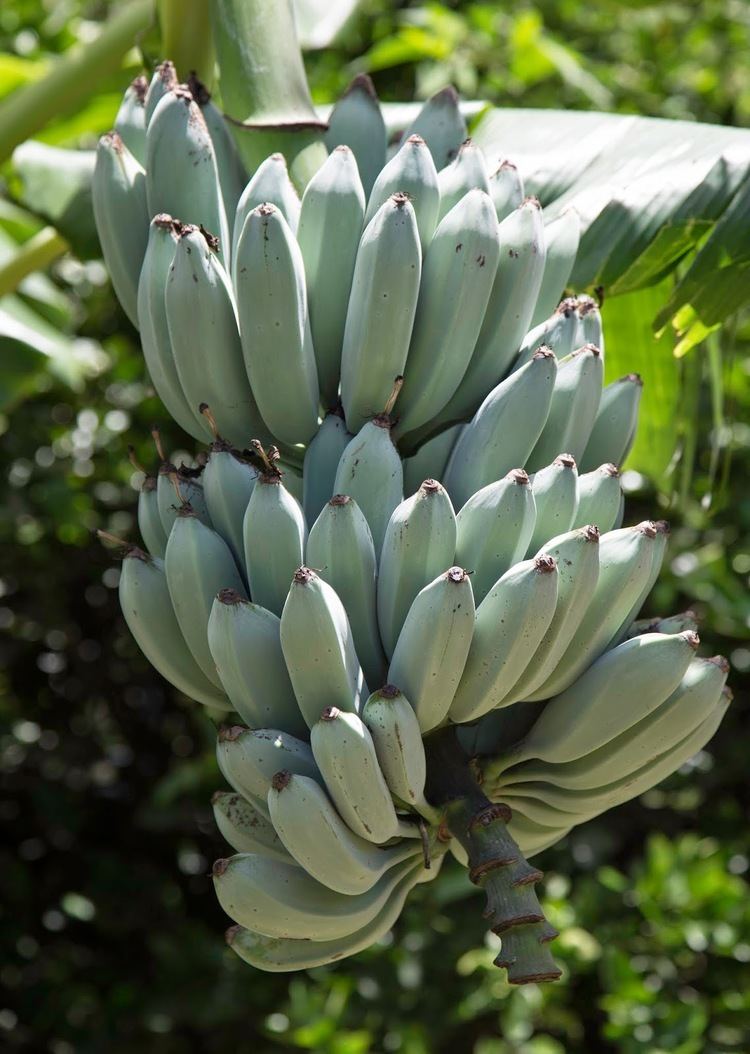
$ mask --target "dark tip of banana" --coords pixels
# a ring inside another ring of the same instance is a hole
[[[453,566],[446,573],[447,580],[454,583],[462,583],[468,576],[469,572],[462,568],[457,566]]]
[[[292,773],[286,770],[281,770],[273,775],[271,781],[271,785],[273,789],[279,792],[286,788],[292,780]]]
[[[557,565],[555,560],[550,554],[543,554],[534,560],[535,567],[538,572],[544,574],[550,573],[555,570]]]

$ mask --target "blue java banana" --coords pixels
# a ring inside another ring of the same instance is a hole
[[[436,93],[427,100],[411,125],[403,132],[402,143],[406,142],[412,135],[418,135],[423,138],[431,152],[436,168],[440,171],[455,157],[461,145],[467,139],[467,126],[460,109],[458,97],[454,88],[447,86]]]
[[[123,560],[119,583],[119,596],[121,608],[128,626],[140,649],[160,674],[180,691],[206,706],[211,713],[228,712],[231,706],[222,688],[208,678],[198,663],[180,628],[174,609],[162,560],[148,555],[135,547],[128,547]]]
[[[188,405],[200,412],[201,404],[208,403],[220,433],[237,446],[243,446],[249,435],[262,437],[265,433],[254,395],[243,364],[242,351],[233,294],[228,276],[217,254],[215,241],[193,226],[183,224],[179,232],[165,291],[166,312],[170,341],[179,379]],[[213,437],[208,420],[203,416],[204,436]]]
[[[357,435],[351,439],[341,456],[334,480],[334,493],[348,495],[354,499],[365,516],[372,534],[376,554],[379,558],[388,522],[393,512],[403,499],[403,464],[393,441],[391,432],[392,420],[388,412],[378,415],[364,425]]]
[[[232,281],[237,282],[237,259],[239,242],[248,218],[255,209],[264,204],[272,204],[278,209],[293,232],[297,232],[301,205],[299,197],[289,175],[284,154],[276,153],[271,155],[260,164],[240,195],[233,216],[231,264]]]
[[[474,598],[477,603],[481,602],[498,579],[516,563],[524,558],[528,550],[536,519],[536,506],[528,475],[523,469],[513,469],[502,478],[477,490],[461,508],[456,519],[456,559],[460,566],[471,569]]]
[[[122,141],[134,157],[143,166],[145,162],[146,128],[145,101],[148,88],[148,83],[145,77],[139,76],[134,79],[126,90],[116,116],[113,129],[120,135]]]
[[[278,862],[256,854],[239,854],[227,859],[216,861],[213,867],[214,884],[219,902],[228,915],[242,926],[267,936],[302,938],[315,942],[343,937],[355,932],[375,919],[384,908],[397,885],[415,867],[413,858],[389,870],[368,890],[357,895],[337,893],[308,875],[303,868]]]
[[[163,527],[159,513],[157,495],[157,477],[144,475],[139,492],[137,516],[139,531],[148,552],[152,556],[163,558],[166,549],[167,535]]]
[[[147,127],[159,103],[166,93],[175,89],[178,85],[178,80],[174,63],[170,60],[166,60],[156,66],[148,85],[144,100],[144,120]]]
[[[621,482],[620,472],[614,464],[604,463],[595,469],[578,475],[578,504],[573,526],[582,526],[589,523],[597,524],[602,534],[620,526],[624,511],[624,498]]]
[[[608,385],[602,391],[600,406],[581,461],[584,470],[593,470],[598,462],[605,461],[621,466],[632,446],[636,432],[639,406],[642,390],[642,381],[638,373],[631,373]]]
[[[218,253],[229,255],[229,227],[220,184],[215,151],[203,114],[187,88],[179,86],[165,92],[148,118],[146,138],[146,188],[149,216],[167,212],[187,223],[204,227],[219,239]],[[190,178],[175,178],[175,172],[190,172]]]
[[[528,459],[528,468],[534,471],[546,465],[561,452],[566,451],[578,462],[583,454],[595,421],[602,393],[603,375],[603,364],[599,348],[592,344],[586,344],[559,361],[555,384],[547,419],[535,446]]]
[[[456,424],[421,443],[413,455],[404,459],[403,464],[404,493],[407,497],[416,492],[422,481],[427,478],[443,479],[448,460],[459,435],[464,425]]]
[[[401,690],[412,705],[424,734],[444,724],[464,670],[474,631],[475,605],[470,577],[463,568],[454,565],[422,589],[412,603],[398,637],[388,672],[388,682]]]
[[[331,586],[343,604],[350,626],[356,653],[362,665],[366,682],[371,685],[384,683],[385,659],[378,626],[377,607],[377,559],[371,532],[366,520],[356,501],[347,495],[334,495],[324,507],[310,530],[306,550],[307,564],[316,568],[318,575]]]
[[[268,810],[274,828],[287,851],[306,872],[329,890],[352,896],[367,892],[393,867],[422,854],[421,846],[410,839],[388,848],[381,848],[353,833],[341,818],[327,794],[314,779],[282,770],[274,776],[268,795]]]
[[[219,688],[223,687],[208,643],[208,625],[214,598],[221,589],[230,588],[245,596],[245,587],[229,548],[221,536],[199,520],[188,504],[179,509],[166,546],[165,563],[166,576],[170,595],[178,623],[194,657],[208,679]]]
[[[280,632],[281,646],[300,710],[309,727],[315,727],[324,708],[334,706],[341,710],[358,710],[360,697],[367,691],[346,612],[335,590],[311,569],[301,566],[294,574],[281,616]]]
[[[303,468],[303,506],[307,524],[311,527],[315,522],[326,504],[334,496],[334,487],[338,466],[345,449],[352,438],[351,434],[347,431],[342,412],[338,408],[327,413],[314,436],[305,449]]]
[[[211,800],[214,817],[220,833],[236,853],[256,853],[286,863],[291,863],[292,859],[280,839],[273,825],[268,818],[239,793],[228,791],[216,791]]]
[[[476,491],[501,477],[515,467],[522,467],[529,457],[546,422],[556,384],[557,360],[550,350],[541,348],[522,369],[512,374],[489,393],[456,441],[445,471],[445,485],[456,508],[460,509]]]
[[[332,110],[328,120],[328,129],[325,135],[325,143],[331,153],[339,146],[344,145],[351,149],[356,160],[365,195],[369,197],[373,184],[385,163],[387,132],[374,87],[370,77],[365,74],[358,74]]]
[[[491,175],[489,181],[489,190],[499,223],[503,220],[512,212],[521,206],[525,196],[523,179],[516,165],[507,159],[502,161]]]
[[[248,503],[243,522],[244,554],[250,592],[253,601],[280,616],[285,603],[294,571],[302,565],[307,531],[303,513],[299,503],[283,484],[280,472],[269,461],[264,471],[260,472]]]
[[[258,472],[249,459],[220,436],[209,407],[204,405],[203,412],[214,425],[215,434],[201,478],[206,506],[212,522],[229,546],[238,568],[246,575],[243,528],[245,513],[256,482]]]
[[[138,328],[138,282],[147,244],[149,210],[146,197],[146,178],[144,169],[131,153],[117,132],[112,132],[99,139],[92,185],[92,201],[97,230],[105,261],[117,296],[130,321]]]
[[[309,325],[304,269],[300,249],[288,224],[274,204],[262,204],[252,211],[245,222],[237,247],[236,288],[241,340],[248,377],[263,420],[276,438],[291,445],[307,442],[317,430],[319,397],[317,373]]]
[[[563,296],[577,255],[581,234],[581,226],[579,214],[574,208],[568,207],[557,218],[545,225],[545,234],[546,254],[543,278],[530,324],[536,326],[552,314]]]
[[[473,636],[465,668],[449,711],[449,718],[456,723],[471,721],[505,703],[534,655],[551,623],[556,605],[558,585],[557,563],[547,554],[516,564],[502,576],[477,608]]]
[[[379,763],[374,742],[368,728],[357,714],[331,706],[325,708],[311,728],[311,746],[314,758],[323,777],[327,788],[341,817],[352,831],[371,843],[382,844],[399,834],[399,821],[389,789]]]
[[[312,778],[322,782],[321,776],[308,743],[282,730],[272,728],[252,729],[239,725],[221,727],[217,739],[216,754],[219,770],[235,792],[248,801],[256,811],[268,818],[267,798],[273,777],[277,771],[285,770]]]
[[[280,727],[298,736],[306,735],[306,725],[298,706],[282,650],[279,617],[259,606],[251,603],[234,590],[225,588],[217,593],[212,606],[207,628],[208,645],[221,683],[234,709],[250,728]]]
[[[178,233],[182,225],[167,214],[158,214],[151,220],[147,246],[138,282],[137,307],[141,344],[147,369],[155,390],[168,412],[187,433],[197,439],[205,439],[205,423],[201,420],[197,405],[189,403],[182,386],[173,352],[166,310],[165,291],[170,267],[174,259]]]
[[[402,436],[427,424],[448,402],[460,382],[473,354],[494,282],[500,256],[500,242],[492,203],[485,191],[478,189],[469,192],[443,217],[425,252],[415,318],[404,376],[404,387],[399,396],[396,436]]]
[[[424,792],[426,780],[426,758],[419,721],[410,703],[396,686],[388,684],[371,695],[363,707],[362,718],[371,734],[379,764],[391,794],[400,807],[419,813],[433,823],[441,821],[440,812],[428,804]]]
[[[405,196],[412,204],[421,246],[423,251],[431,240],[439,217],[440,194],[437,171],[428,147],[419,135],[411,135],[401,146],[397,152],[380,172],[369,196],[364,222],[367,226],[386,202],[397,193]]]
[[[469,138],[462,143],[454,160],[438,173],[439,202],[438,222],[468,193],[473,189],[479,189],[488,194],[490,190],[489,173],[483,151]]]
[[[575,460],[570,454],[564,453],[556,457],[552,463],[531,476],[531,486],[535,507],[535,521],[528,547],[528,552],[533,553],[540,549],[548,539],[568,531],[574,522],[578,504],[578,475]]]
[[[380,635],[386,654],[391,656],[407,613],[418,592],[441,572],[453,564],[456,547],[456,517],[448,494],[439,482],[429,479],[423,482],[416,494],[404,500],[393,512],[387,526],[379,559],[377,595],[377,612]]]
[[[356,257],[364,224],[365,196],[354,155],[347,145],[336,147],[307,185],[302,202],[297,235],[304,267],[311,332],[322,399],[326,409],[336,406],[340,378],[341,350]]]
[[[415,211],[407,196],[399,191],[386,199],[365,228],[357,252],[341,350],[341,399],[349,432],[356,433],[374,415],[384,407],[391,393],[395,378],[404,373],[418,298],[422,258]]]

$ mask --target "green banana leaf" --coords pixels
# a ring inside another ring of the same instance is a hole
[[[299,43],[304,50],[316,50],[329,46],[344,28],[354,13],[362,4],[362,0],[293,0]]]

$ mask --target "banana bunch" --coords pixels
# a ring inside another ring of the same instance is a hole
[[[664,520],[625,526],[620,468],[634,440],[641,389],[636,373],[605,385],[601,312],[590,296],[563,297],[580,241],[578,217],[569,210],[547,224],[510,161],[486,158],[470,140],[453,90],[434,95],[391,149],[370,80],[359,76],[331,113],[326,141],[330,156],[299,197],[280,154],[267,158],[247,180],[221,115],[200,84],[178,85],[170,63],[126,94],[114,131],[100,143],[94,186],[95,217],[116,291],[140,335],[152,384],[176,422],[209,448],[188,465],[172,463],[155,432],[159,468],[142,476],[137,516],[143,545],[125,547],[119,588],[123,615],[138,645],[160,674],[220,722],[216,760],[229,786],[212,800],[217,826],[235,854],[214,864],[215,893],[233,923],[226,940],[240,957],[264,970],[296,970],[335,961],[371,945],[394,924],[412,887],[435,877],[449,848],[481,885],[491,870],[475,835],[456,833],[452,797],[437,793],[441,763],[434,745],[447,735],[493,802],[487,824],[503,821],[526,857],[553,844],[577,824],[644,791],[680,766],[711,738],[729,701],[725,660],[700,658],[692,613],[654,620],[637,617],[660,571],[669,535]],[[517,919],[540,924],[539,944],[552,939],[532,895],[540,874],[525,863],[512,873],[517,915],[496,921],[511,981],[533,980],[513,952]]]

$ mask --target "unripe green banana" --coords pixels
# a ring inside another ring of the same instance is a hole
[[[693,658],[676,688],[627,729],[596,749],[577,759],[560,764],[532,760],[505,774],[509,787],[539,779],[570,790],[595,790],[614,783],[640,770],[691,735],[711,712],[718,702],[726,681],[729,667],[723,657],[717,656],[710,659]]]
[[[205,423],[201,418],[197,407],[188,403],[180,381],[172,349],[166,310],[165,293],[170,268],[174,259],[179,223],[166,214],[159,214],[153,218],[149,229],[148,242],[138,283],[137,308],[142,348],[148,372],[157,394],[164,404],[168,412],[185,431],[194,438],[206,440]]]
[[[549,464],[560,452],[565,451],[577,461],[581,458],[592,430],[601,398],[603,379],[603,362],[598,348],[594,345],[585,345],[559,362],[555,384],[547,420],[528,461],[528,468],[535,471]]]
[[[165,569],[169,591],[177,620],[190,650],[208,679],[219,688],[223,687],[209,646],[207,633],[209,618],[215,595],[222,589],[231,588],[244,595],[245,587],[227,544],[218,533],[201,523],[190,506],[186,505],[179,509],[166,546]]]
[[[627,632],[627,639],[648,632],[655,632],[667,634],[679,633],[689,630],[697,632],[698,628],[698,619],[696,613],[690,609],[677,615],[666,617],[645,618],[634,621],[630,626]]]
[[[453,86],[447,86],[436,93],[427,100],[412,123],[403,134],[401,142],[405,142],[414,134],[421,136],[426,142],[438,170],[444,168],[456,155],[461,145],[467,137],[467,127],[459,106],[458,96]]]
[[[166,549],[167,537],[160,518],[157,497],[157,478],[145,475],[139,493],[137,516],[140,534],[150,555],[154,557],[163,558]]]
[[[489,192],[494,204],[498,222],[502,221],[515,210],[521,206],[525,196],[523,181],[522,177],[515,164],[508,160],[504,160],[490,177],[489,182]]]
[[[202,477],[205,498],[214,528],[220,533],[231,549],[236,565],[242,572],[246,572],[243,531],[244,517],[257,477],[256,469],[236,450],[218,436],[211,446],[209,455]]]
[[[178,80],[174,64],[169,60],[165,60],[155,68],[144,99],[145,119],[146,127],[150,122],[157,107],[164,95],[178,87]]]
[[[371,922],[353,933],[337,940],[325,941],[314,941],[290,938],[269,938],[238,926],[229,927],[226,936],[227,943],[238,956],[250,965],[268,972],[285,972],[306,969],[332,962],[337,962],[369,947],[385,935],[392,927],[401,913],[408,894],[423,873],[428,873],[418,864],[399,881],[382,910]]]
[[[128,626],[139,647],[149,661],[162,676],[181,692],[203,704],[213,711],[229,711],[230,705],[223,692],[208,679],[198,665],[180,629],[173,607],[162,560],[150,557],[133,546],[126,551],[122,564],[119,585],[120,606]]]
[[[218,791],[212,797],[213,814],[219,831],[236,853],[256,853],[288,864],[294,862],[280,840],[271,822],[246,799],[236,792]]]
[[[362,717],[372,737],[380,767],[392,796],[401,805],[424,816],[429,822],[436,823],[440,819],[438,810],[428,804],[424,794],[426,778],[426,759],[419,722],[415,712],[410,703],[396,686],[388,684],[383,688],[372,694],[363,707]]]
[[[354,434],[387,403],[396,377],[402,375],[406,363],[418,297],[422,258],[414,209],[405,194],[399,192],[386,200],[365,229],[358,248],[342,346],[341,371],[341,397],[348,430]]]
[[[531,478],[531,489],[533,494],[536,512],[534,529],[529,540],[527,552],[533,554],[540,550],[550,538],[554,538],[569,531],[575,519],[578,502],[578,478],[576,464],[574,458],[568,454],[560,454],[552,463],[534,474]]]
[[[460,567],[452,567],[420,591],[409,610],[398,638],[388,672],[388,681],[401,689],[413,706],[423,733],[427,733],[444,722],[464,670],[474,630],[475,606],[469,575]]]
[[[227,221],[230,226],[239,200],[248,179],[224,115],[211,100],[211,94],[193,72],[189,79],[189,88],[195,101],[199,106],[209,132],[216,160],[219,182]]]
[[[379,764],[374,743],[367,727],[356,713],[347,712],[334,706],[325,708],[311,728],[311,744],[313,755],[338,812],[352,831],[371,842],[382,844],[398,834],[399,824],[389,790]]]
[[[648,580],[652,569],[657,531],[653,523],[646,521],[638,525],[609,532],[601,536],[599,547],[599,575],[588,608],[565,653],[552,674],[539,689],[536,698],[550,698],[569,687],[610,644],[617,635]]]
[[[307,531],[301,507],[278,478],[261,474],[257,480],[248,504],[243,524],[244,552],[251,597],[254,601],[280,617],[294,572],[302,564]]]
[[[533,328],[554,312],[564,293],[574,265],[580,241],[581,231],[580,216],[574,207],[568,207],[556,219],[545,225],[546,258],[543,278],[531,322]]]
[[[443,480],[446,466],[454,445],[464,425],[457,424],[421,443],[413,456],[403,459],[404,493],[407,497],[416,492],[424,479],[431,478]]]
[[[272,729],[251,730],[241,726],[224,727],[219,730],[216,748],[217,763],[222,775],[236,792],[249,801],[255,810],[268,817],[267,798],[273,776],[282,769],[321,781],[322,779],[308,744],[283,731]]]
[[[337,893],[318,882],[295,865],[288,865],[253,854],[239,854],[228,859],[216,861],[213,867],[214,885],[219,902],[227,914],[241,925],[267,936],[303,938],[315,942],[345,937],[373,921],[383,909],[400,881],[415,868],[413,858],[390,870],[368,891],[355,896]]]
[[[256,604],[252,604],[233,589],[221,589],[214,599],[207,627],[208,644],[221,683],[236,712],[252,728],[281,727],[296,736],[305,736],[306,726],[299,709],[281,648],[280,621],[277,616]]]
[[[652,548],[650,569],[639,594],[634,600],[630,610],[623,619],[613,640],[614,643],[618,643],[628,635],[629,628],[648,597],[658,577],[666,551],[671,528],[668,522],[664,520],[660,520],[653,523],[656,534]]]
[[[500,224],[498,232],[500,244],[500,259],[488,305],[473,356],[456,392],[437,419],[449,423],[465,418],[475,411],[485,397],[497,385],[513,361],[527,331],[542,279],[545,259],[544,232],[539,203],[533,198],[529,198]]]
[[[382,207],[397,194],[405,196],[413,207],[421,248],[424,253],[432,237],[438,221],[440,198],[437,172],[429,148],[420,136],[412,135],[401,145],[396,153],[380,172],[374,184],[368,200],[364,221],[366,228]]]
[[[219,431],[234,445],[243,446],[249,436],[262,437],[266,432],[245,370],[232,290],[227,274],[212,246],[199,229],[185,225],[181,229],[166,287],[165,301],[170,340],[178,374],[188,405],[198,408],[205,403],[209,405]],[[205,434],[213,436],[208,420],[203,417]]]
[[[472,189],[477,188],[490,195],[489,173],[483,151],[470,139],[466,139],[461,145],[454,160],[439,173],[438,182],[440,197],[437,223]]]
[[[213,526],[206,504],[202,485],[198,480],[200,470],[188,468],[183,465],[178,468],[169,462],[163,461],[159,469],[157,480],[157,504],[159,515],[165,535],[168,538],[179,511],[183,505],[190,505],[197,518],[208,527]]]
[[[521,469],[513,469],[505,477],[478,490],[458,512],[457,521],[456,559],[460,566],[470,568],[472,572],[472,586],[476,603],[480,603],[498,579],[514,564],[525,557],[534,528],[536,513],[534,498],[527,474]]]
[[[211,137],[200,109],[186,89],[178,88],[166,92],[147,121],[146,152],[146,187],[149,216],[167,212],[185,222],[202,226],[219,238],[219,254],[228,252],[230,243],[228,222],[223,202],[216,159]],[[189,178],[176,178],[175,173],[189,173]]]
[[[388,522],[393,511],[403,499],[403,469],[401,460],[391,437],[391,419],[386,413],[378,416],[367,422],[348,444],[341,457],[334,481],[334,493],[348,495],[354,499],[366,518],[372,533],[376,556],[379,556]]]
[[[624,642],[598,658],[577,681],[547,704],[528,735],[513,756],[515,763],[533,757],[557,764],[577,759],[591,753],[623,733],[647,716],[676,690],[694,657],[699,641],[696,633],[690,631],[678,635],[646,634]]]
[[[308,567],[299,567],[294,574],[281,616],[281,646],[300,710],[309,727],[315,726],[324,708],[333,706],[342,711],[358,711],[360,699],[367,691],[344,606],[333,588]]]
[[[587,610],[598,580],[599,568],[599,529],[592,524],[546,540],[542,549],[556,560],[558,569],[558,596],[553,618],[533,658],[511,693],[517,700],[534,701],[544,698],[544,692],[539,691],[556,668],[567,649]]]
[[[552,829],[530,820],[514,807],[512,811],[512,816],[507,826],[509,832],[518,845],[526,859],[541,852],[555,844],[568,834],[572,825],[568,823],[566,827]],[[499,800],[503,800],[500,796]]]
[[[535,326],[525,337],[512,366],[512,371],[516,371],[526,364],[537,350],[543,346],[549,347],[560,361],[565,358],[575,349],[581,345],[578,341],[579,321],[577,311],[577,299],[567,298],[561,302],[551,316]]]
[[[394,430],[395,436],[401,436],[428,423],[448,402],[461,380],[473,353],[492,288],[500,253],[497,225],[491,200],[483,190],[471,190],[442,219],[425,253],[416,312],[406,367],[404,387],[399,396],[399,419]]]
[[[307,446],[304,457],[303,478],[303,506],[306,520],[309,526],[313,525],[328,501],[333,497],[336,474],[341,457],[352,437],[347,431],[342,412],[332,411],[327,413],[315,435]]]
[[[474,723],[456,726],[456,736],[467,754],[481,762],[481,755],[497,755],[501,749],[518,742],[527,734],[535,722],[540,710],[540,704],[525,702],[523,706],[514,705],[491,711]],[[501,780],[506,776],[503,772]]]
[[[345,495],[336,495],[326,504],[310,530],[306,550],[307,564],[316,567],[320,576],[332,587],[342,602],[348,618],[356,651],[368,684],[384,683],[385,661],[378,627],[376,600],[377,562],[371,531],[363,514],[354,500]]]
[[[583,526],[589,523],[596,524],[603,534],[619,526],[622,519],[624,508],[624,499],[619,471],[615,465],[606,463],[591,471],[578,475],[578,505],[573,526]]]
[[[592,344],[599,348],[603,359],[604,356],[604,340],[601,315],[597,303],[593,298],[586,295],[580,295],[576,298],[578,322],[578,333],[576,345]]]
[[[110,132],[99,140],[92,182],[92,200],[97,231],[105,262],[117,297],[131,322],[138,329],[137,299],[139,278],[148,239],[148,209],[146,199],[146,176],[143,168],[127,148],[117,132]]]
[[[526,366],[497,385],[484,400],[471,421],[463,430],[456,442],[445,472],[445,485],[457,509],[461,508],[476,491],[501,477],[516,466],[523,466],[544,427],[556,383],[557,361],[549,349],[540,349]]]
[[[417,594],[420,590],[454,562],[456,546],[456,518],[449,496],[441,484],[428,478],[414,496],[404,500],[394,511],[387,526],[378,565],[377,608],[380,635],[386,655],[390,658],[407,614]]]
[[[671,747],[636,770],[603,786],[585,790],[573,790],[541,782],[531,782],[498,791],[499,795],[516,809],[518,803],[525,814],[549,823],[580,823],[645,792],[675,771],[705,746],[717,729],[732,698],[730,690],[726,687],[720,692],[718,700],[695,730],[674,743]]]
[[[303,197],[297,235],[305,272],[310,323],[320,388],[324,406],[331,409],[336,405],[340,374],[342,345],[356,256],[364,224],[365,198],[355,158],[349,147],[343,145],[336,148],[307,185]]]
[[[352,832],[337,813],[327,794],[314,779],[286,772],[279,772],[274,777],[268,796],[268,809],[273,824],[288,852],[309,875],[330,890],[350,896],[368,892],[390,868],[422,853],[422,846],[412,841],[406,841],[387,849],[377,847]]]
[[[496,584],[477,608],[473,638],[464,672],[449,711],[449,718],[456,723],[475,720],[496,707],[503,705],[534,655],[550,625],[556,605],[558,574],[556,563],[552,557],[544,555],[514,565]]]
[[[297,232],[300,214],[300,199],[289,175],[284,154],[276,153],[266,158],[259,166],[243,190],[233,215],[232,242],[232,276],[236,285],[237,280],[237,255],[239,242],[249,215],[263,204],[272,204],[280,211],[292,232]]]
[[[387,135],[385,124],[371,78],[365,74],[358,74],[333,108],[328,119],[328,129],[324,136],[325,145],[331,154],[339,145],[347,145],[352,151],[356,159],[365,195],[369,196],[375,180],[385,164]]]
[[[582,468],[589,471],[602,461],[608,461],[620,467],[630,451],[636,434],[639,406],[643,383],[638,373],[632,373],[608,385],[603,389],[599,409],[582,458]]]
[[[284,483],[291,495],[296,499],[300,506],[302,506],[304,487],[301,469],[296,461],[293,462],[282,457],[278,462],[278,466],[281,472]],[[294,453],[300,453],[297,449]]]
[[[146,128],[145,109],[145,99],[149,84],[143,76],[139,76],[134,79],[126,90],[115,119],[114,127],[127,148],[140,165],[144,165],[145,161]]]
[[[275,437],[290,445],[307,442],[317,431],[319,398],[316,366],[309,328],[304,268],[299,247],[288,224],[274,205],[264,204],[253,210],[247,218],[238,244],[236,284],[241,339],[247,373],[263,419]]]

